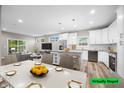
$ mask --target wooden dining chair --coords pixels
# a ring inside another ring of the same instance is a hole
[[[73,61],[73,57],[67,54],[60,54],[60,66],[64,67],[65,68],[73,69],[73,63],[74,65]]]
[[[52,64],[53,59],[53,55],[52,54],[48,54],[46,53],[42,55],[42,63],[51,64]]]

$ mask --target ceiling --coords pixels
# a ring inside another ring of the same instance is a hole
[[[83,31],[89,29],[99,28],[107,26],[116,18],[116,10],[118,6],[114,5],[94,5],[96,6],[92,5],[19,5],[5,5],[7,6],[2,6],[2,27],[3,31],[18,33],[33,36],[44,35],[49,34],[65,32],[78,31]]]

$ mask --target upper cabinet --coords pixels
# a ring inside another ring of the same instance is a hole
[[[102,38],[101,36],[102,40],[102,44],[109,44],[109,33],[108,28],[102,29],[102,33],[101,31],[102,34]]]
[[[93,31],[89,31],[89,43],[92,44],[96,44],[96,34],[95,33],[97,32]]]
[[[117,21],[116,20],[109,26],[108,30],[109,34],[108,33],[109,37],[109,43],[117,43],[118,37],[117,25]]]
[[[89,44],[108,44],[117,43],[118,39],[117,23],[116,19],[110,26],[104,29],[97,30],[91,31],[89,31]]]
[[[95,30],[93,31],[89,31],[89,43],[92,44],[101,44],[102,42],[102,37],[101,39],[102,35],[102,32],[101,34],[102,30]]]

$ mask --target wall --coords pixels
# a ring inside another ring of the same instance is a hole
[[[41,42],[41,40],[44,40],[44,42],[49,42],[49,36],[40,36],[42,37],[38,37],[35,39],[39,42]]]
[[[38,52],[39,51],[41,50],[41,43],[45,43],[43,42],[48,43],[49,41],[49,35],[44,35],[46,36],[35,37],[35,50],[36,48]],[[45,41],[42,41],[43,40]]]
[[[124,78],[124,40],[123,40],[123,44],[121,44],[121,41],[120,34],[123,34],[123,38],[124,38],[124,6],[120,6],[117,11],[117,23],[119,34],[119,40],[117,46],[117,53],[118,53],[117,57],[118,55],[117,59],[118,63],[117,64],[117,71],[120,76]]]
[[[0,46],[1,44],[1,5],[0,7]],[[0,47],[0,66],[1,64],[1,45]]]
[[[2,55],[1,53],[2,56],[6,56],[8,51],[8,48],[7,43],[8,39],[13,39],[26,40],[27,41],[26,44],[26,50],[30,52],[32,52],[33,47],[35,40],[34,38],[26,35],[19,34],[7,32],[2,31],[1,34],[1,39],[2,37],[1,44],[1,51]]]
[[[77,36],[89,36],[89,35],[88,31],[79,31],[81,32],[77,32]]]

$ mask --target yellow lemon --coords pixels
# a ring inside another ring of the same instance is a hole
[[[46,68],[45,65],[41,65],[42,68]]]
[[[42,71],[37,69],[36,70],[36,74],[38,75],[42,74]]]
[[[43,73],[47,73],[48,70],[45,68],[42,70]]]
[[[34,68],[32,68],[32,72],[35,73],[36,73],[36,69]]]
[[[39,68],[39,66],[34,66],[35,69]]]

